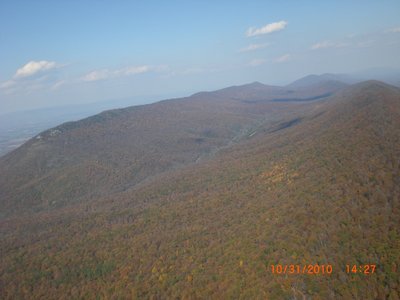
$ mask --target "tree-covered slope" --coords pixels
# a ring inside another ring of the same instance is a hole
[[[232,145],[262,124],[285,118],[292,113],[309,109],[314,103],[275,103],[270,100],[281,97],[314,97],[331,90],[327,86],[298,91],[255,83],[246,85],[232,87],[217,91],[199,93],[187,98],[167,100],[153,104],[108,111],[79,121],[66,123],[41,133],[14,151],[0,158],[0,199],[2,207],[0,216],[28,210],[38,211],[64,206],[74,202],[89,201],[105,195],[124,190],[157,174],[187,165],[211,156],[221,148]]]
[[[21,298],[41,298],[64,299],[78,298],[213,299],[396,299],[400,296],[398,271],[400,256],[400,90],[374,81],[354,85],[296,115],[260,125],[236,144],[220,150],[214,157],[166,173],[162,173],[124,191],[107,194],[90,201],[29,215],[5,217],[0,224],[2,262],[0,269],[0,292],[6,299]],[[272,274],[271,265],[296,265],[332,265],[332,274]],[[374,274],[346,273],[346,265],[377,265]]]

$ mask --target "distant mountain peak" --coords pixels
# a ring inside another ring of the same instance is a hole
[[[266,85],[258,81],[255,81],[249,84],[248,85],[248,86],[257,87],[265,87]]]
[[[323,73],[325,74],[318,75],[314,74],[308,75],[297,80],[287,85],[287,87],[292,88],[301,88],[323,83],[328,82],[338,82],[346,84],[353,83],[354,83],[354,79],[353,82],[347,75],[343,74]]]
[[[366,87],[368,86],[373,87],[371,86],[380,87],[388,87],[392,86],[382,81],[376,80],[367,80],[362,82],[361,82],[354,85],[355,87],[357,86],[362,87]]]
[[[367,80],[355,84],[350,86],[346,89],[345,88],[344,92],[349,91],[361,91],[364,93],[368,93],[369,91],[373,91],[379,89],[383,89],[387,90],[398,89],[398,88],[394,86],[378,80]]]

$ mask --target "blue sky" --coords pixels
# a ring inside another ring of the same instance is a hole
[[[312,73],[348,73],[376,67],[387,67],[400,69],[400,1],[348,1],[139,1],[77,1],[49,1],[39,0],[31,1],[5,0],[0,2],[0,113],[43,107],[94,102],[125,97],[138,98],[180,96],[203,90],[210,90],[254,81],[281,85]]]

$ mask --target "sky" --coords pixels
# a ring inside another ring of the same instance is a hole
[[[267,84],[283,85],[309,74],[356,72],[371,68],[389,68],[400,69],[400,1],[339,0],[331,1],[265,1],[207,1],[178,1],[68,0],[62,1],[46,0],[0,0],[0,114],[29,109],[88,103],[131,97],[138,103],[157,97],[161,99],[188,95],[203,90],[210,90],[257,81]]]

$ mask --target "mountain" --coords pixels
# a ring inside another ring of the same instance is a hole
[[[165,101],[146,106],[110,111],[73,123],[68,123],[47,131],[0,159],[2,217],[0,227],[2,262],[0,266],[0,293],[4,299],[23,298],[121,298],[158,299],[175,298],[208,299],[243,298],[292,299],[396,299],[400,296],[398,270],[400,259],[400,89],[377,81],[369,81],[343,88],[321,101],[274,101],[284,90],[254,84],[194,95],[188,98]],[[136,172],[128,173],[132,157],[143,163]],[[82,167],[94,160],[103,166],[90,172]],[[45,202],[58,197],[65,199],[62,206]],[[115,172],[102,178],[104,164]],[[273,273],[271,265],[281,264],[283,270]],[[304,271],[317,274],[277,274]],[[93,192],[81,188],[82,182],[89,185]],[[41,195],[34,198],[29,190],[34,189]],[[352,273],[354,264],[361,273]],[[262,96],[264,88],[273,91]],[[306,97],[317,96],[313,90]],[[201,143],[191,139],[205,139]]]
[[[138,105],[160,99],[155,96],[148,96],[139,98],[123,98],[93,103],[69,105],[50,107],[6,113],[4,115],[1,111],[0,118],[0,156],[1,156],[15,149],[34,136],[47,129],[68,121],[78,120],[101,112],[107,110],[129,106],[134,104]]]
[[[320,84],[324,82],[338,82],[346,84],[352,84],[359,83],[363,81],[373,80],[377,80],[393,85],[398,85],[400,78],[400,71],[395,69],[385,68],[372,68],[368,69],[346,74],[327,73],[319,75],[311,74],[313,75],[308,75],[293,82],[286,86],[288,88],[297,88],[308,87],[315,84]]]
[[[400,70],[398,69],[391,68],[375,67],[376,68],[371,68],[359,71],[352,74],[350,75],[359,80],[357,81],[362,81],[374,79],[382,81],[389,84],[396,85],[400,80]]]
[[[330,82],[346,84],[352,84],[356,82],[356,80],[349,75],[345,74],[340,74],[324,73],[326,74],[316,75],[314,74],[308,75],[293,82],[286,86],[289,88],[302,88],[318,84]]]
[[[313,100],[330,95],[333,90],[323,85],[318,88],[294,90],[254,83],[246,85],[232,87],[212,92],[202,92],[187,98],[174,99],[153,104],[106,111],[100,114],[75,122],[69,122],[43,132],[36,136],[14,151],[0,158],[0,197],[3,205],[2,214],[29,209],[39,210],[63,206],[72,201],[84,201],[103,195],[126,189],[154,175],[198,161],[252,133],[255,129],[265,123],[275,122],[290,115],[295,111],[307,110],[310,104],[302,100]],[[286,104],[281,102],[298,102],[298,104]]]

